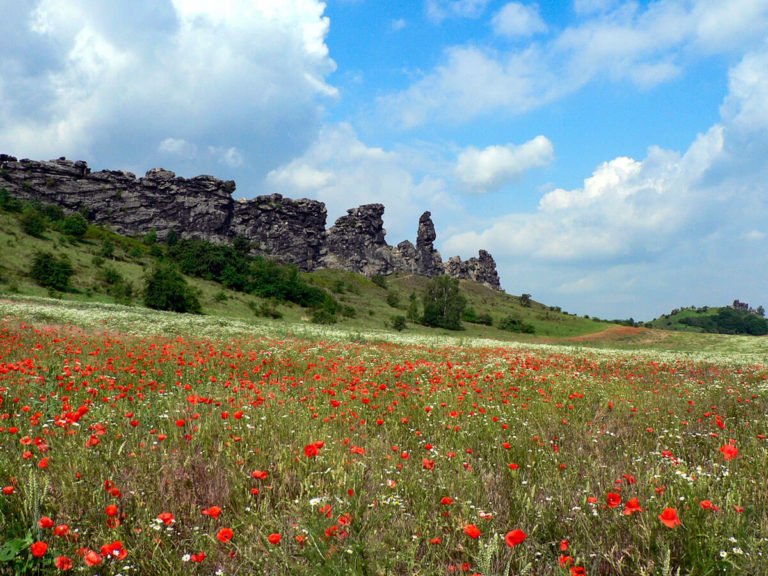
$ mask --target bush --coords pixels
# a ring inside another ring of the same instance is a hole
[[[0,209],[7,212],[13,212],[17,213],[22,211],[23,205],[21,201],[11,195],[6,188],[0,188]]]
[[[395,308],[398,307],[400,300],[399,294],[396,292],[391,290],[387,292],[386,301],[388,305]]]
[[[28,207],[24,211],[21,216],[19,221],[24,232],[29,235],[40,238],[43,236],[48,226],[47,220],[39,211],[32,207]]]
[[[81,239],[86,233],[88,229],[88,222],[82,214],[78,213],[66,217],[63,221],[62,226],[62,230],[65,235],[78,239]]]
[[[125,304],[129,304],[133,301],[134,291],[132,284],[128,281],[115,269],[110,266],[100,269],[97,277],[105,289],[106,293],[120,303]]]
[[[503,330],[513,332],[532,334],[535,333],[535,327],[532,325],[524,322],[514,317],[506,317],[499,323],[498,327]]]
[[[391,324],[392,328],[398,331],[404,330],[407,326],[406,317],[401,315],[391,316]]]
[[[185,313],[201,313],[201,307],[197,297],[182,275],[175,269],[169,266],[156,266],[146,279],[143,295],[145,305],[154,309]]]
[[[371,281],[376,285],[384,289],[387,289],[387,279],[385,276],[381,275],[373,275],[375,276],[371,277]]]
[[[57,257],[48,252],[40,252],[35,255],[31,272],[31,276],[36,283],[42,286],[61,291],[67,291],[70,287],[70,279],[74,272],[71,264],[68,258],[64,255]]]

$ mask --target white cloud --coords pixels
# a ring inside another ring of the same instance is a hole
[[[526,5],[518,2],[510,2],[494,15],[491,22],[495,33],[500,36],[504,36],[512,38],[519,37],[527,37],[539,33],[547,32],[547,26],[541,18],[539,12],[538,5],[534,4],[530,5]]]
[[[573,4],[574,10],[577,14],[590,14],[596,12],[606,11],[611,8],[612,8],[617,4],[617,0],[574,0]]]
[[[222,0],[214,4],[198,0],[139,0],[129,3],[106,3],[95,0],[16,2],[4,8],[4,16],[24,25],[13,32],[13,43],[2,42],[3,58],[0,71],[3,98],[0,102],[0,148],[10,153],[38,158],[65,155],[86,159],[98,166],[116,168],[154,165],[157,153],[176,155],[172,169],[186,175],[208,172],[227,177],[220,167],[257,177],[304,150],[318,133],[323,102],[336,98],[336,91],[325,79],[335,68],[324,42],[330,28],[321,0]]]
[[[449,17],[474,18],[480,17],[484,12],[489,0],[426,0],[425,8],[427,17],[432,21],[438,23]]]
[[[512,144],[489,146],[482,150],[472,147],[463,150],[458,157],[455,170],[458,180],[466,187],[475,192],[487,192],[497,190],[506,184],[518,181],[531,169],[543,166],[552,161],[554,150],[552,143],[544,136],[537,137],[518,146]]]
[[[747,54],[730,72],[730,90],[722,109],[722,121],[697,137],[683,154],[652,146],[643,160],[622,157],[600,164],[578,189],[555,189],[543,195],[535,213],[512,213],[497,218],[482,231],[458,233],[442,242],[445,251],[469,256],[481,247],[493,252],[508,290],[537,293],[542,299],[569,307],[580,301],[582,309],[591,302],[592,313],[619,315],[629,309],[647,318],[681,305],[718,303],[715,296],[725,303],[736,297],[756,299],[764,292],[764,269],[768,263],[765,226],[768,209],[768,166],[764,160],[768,142],[766,91],[768,84],[768,49]],[[632,299],[640,292],[650,299],[642,311]],[[725,286],[740,293],[727,293]]]
[[[768,33],[768,0],[738,0],[738,5],[700,0],[669,0],[645,5],[633,2],[614,6],[601,3],[603,10],[589,13],[575,25],[564,29],[544,43],[503,50],[472,44],[453,46],[446,49],[441,63],[432,70],[420,76],[407,89],[380,97],[379,104],[386,117],[397,119],[401,127],[410,128],[429,122],[446,122],[465,123],[492,113],[516,116],[571,94],[591,82],[605,79],[615,82],[629,82],[643,89],[649,89],[680,76],[688,63],[717,53],[730,52],[750,46]],[[503,32],[502,15],[508,8],[511,14],[533,10],[518,3],[510,3],[493,20],[498,31]],[[515,29],[510,18],[510,33],[537,30],[538,22],[532,16],[527,24]]]
[[[300,157],[270,172],[266,179],[266,190],[292,197],[309,197],[325,202],[328,212],[328,226],[332,224],[350,208],[369,203],[383,203],[386,209],[384,216],[385,226],[388,232],[387,240],[391,245],[407,238],[414,240],[420,214],[430,208],[435,215],[450,208],[451,201],[446,193],[441,179],[430,176],[416,177],[411,161],[406,154],[368,146],[361,141],[351,126],[344,123],[324,127],[315,143]]]
[[[392,31],[396,32],[404,29],[407,25],[407,21],[405,19],[399,18],[401,19],[395,19],[391,21],[391,27]]]

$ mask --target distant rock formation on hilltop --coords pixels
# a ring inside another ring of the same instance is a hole
[[[92,172],[84,161],[73,162],[64,158],[48,161],[36,161],[0,154],[0,186],[19,198],[55,204],[70,212],[83,211],[93,224],[110,226],[117,233],[128,235],[144,235],[154,230],[161,240],[173,229],[182,238],[206,240],[216,244],[228,243],[241,234],[253,244],[253,251],[296,266],[304,271],[326,268],[349,270],[369,276],[390,274],[399,270],[430,277],[446,274],[452,277],[477,281],[497,290],[501,289],[494,258],[482,249],[477,257],[463,263],[457,255],[445,263],[433,245],[436,235],[430,212],[425,212],[420,216],[415,247],[408,239],[394,247],[387,244],[382,219],[384,205],[370,204],[351,209],[326,231],[327,210],[323,202],[307,199],[294,200],[277,194],[234,200],[235,183],[204,175],[186,179],[160,168],[151,169],[141,179],[129,172],[107,170]]]

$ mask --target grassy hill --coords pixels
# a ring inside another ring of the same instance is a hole
[[[677,309],[645,324],[649,327],[666,330],[702,333],[733,334],[744,334],[756,336],[768,335],[768,322],[760,313],[750,310],[744,310],[726,306],[727,307],[692,307]]]
[[[66,301],[116,303],[143,307],[142,294],[146,275],[157,263],[168,259],[168,248],[147,238],[141,239],[121,236],[103,228],[91,226],[78,238],[64,232],[67,228],[62,214],[54,208],[37,207],[46,217],[35,234],[29,234],[29,213],[17,206],[10,206],[6,204],[0,210],[0,293],[36,296],[52,296]],[[467,311],[482,322],[463,321],[461,336],[530,341],[545,338],[577,337],[603,331],[610,324],[568,314],[534,301],[492,290],[473,282],[461,280],[460,289],[467,299]],[[373,279],[343,271],[323,269],[310,273],[300,273],[297,281],[324,291],[336,302],[338,311],[336,317],[340,326],[351,330],[392,329],[392,317],[407,316],[413,295],[419,300],[430,279],[403,273]],[[197,296],[204,314],[256,322],[310,322],[314,310],[288,301],[279,301],[229,289],[220,283],[189,275],[184,277]],[[38,285],[31,274],[36,255],[47,252],[54,259],[64,259],[70,263],[73,273],[66,291]],[[408,321],[406,331],[417,334],[432,334],[449,332]],[[505,322],[517,332],[499,328]]]

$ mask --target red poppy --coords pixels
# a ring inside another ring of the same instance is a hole
[[[47,543],[40,541],[36,541],[30,546],[30,550],[33,556],[39,558],[45,555],[48,547]]]
[[[268,473],[264,471],[259,470],[255,470],[252,474],[253,478],[261,480],[267,479],[268,475]]]
[[[63,556],[57,556],[54,560],[54,564],[58,569],[62,571],[66,571],[72,569],[73,565],[72,561],[69,557]]]
[[[102,560],[101,556],[93,550],[88,550],[84,557],[84,560],[87,565],[91,567],[97,565],[101,564]]]
[[[5,495],[12,495],[15,489],[13,486],[4,486],[2,489],[2,493]]]
[[[191,554],[190,557],[190,562],[194,562],[197,563],[202,562],[205,558],[206,556],[204,552],[200,552],[199,554]]]
[[[116,505],[110,505],[106,506],[105,511],[106,515],[110,517],[115,517],[118,513],[118,509]]]
[[[219,516],[222,510],[220,507],[216,506],[212,506],[210,507],[202,510],[202,514],[210,516],[217,519]]]
[[[280,542],[282,537],[281,534],[277,533],[273,533],[268,536],[268,540],[272,545],[276,545]]]
[[[42,516],[39,520],[38,523],[39,527],[43,529],[50,528],[54,526],[54,523],[52,519],[46,516]]]
[[[676,526],[681,525],[677,512],[675,508],[665,508],[659,516],[662,523],[666,526],[670,528],[674,528]]]
[[[463,529],[464,533],[471,538],[476,539],[481,535],[481,531],[473,524],[470,524]]]
[[[175,518],[174,517],[171,513],[167,512],[163,512],[156,517],[164,523],[164,524],[169,525],[173,524],[175,522]]]
[[[526,533],[519,529],[515,529],[515,530],[508,532],[505,537],[506,544],[510,547],[513,547],[523,542],[527,537]]]
[[[560,555],[559,558],[559,566],[562,567],[570,566],[573,562],[574,561],[572,557],[567,555]]]
[[[703,500],[699,502],[702,509],[708,510],[719,511],[719,507],[718,507],[708,500]]]
[[[621,498],[619,494],[613,493],[607,493],[607,503],[608,507],[613,508],[618,507],[621,503]]]
[[[306,445],[304,448],[304,453],[306,457],[310,458],[314,457],[319,453],[318,448],[313,444],[309,444],[311,445]]]
[[[719,449],[723,455],[726,462],[736,457],[738,453],[737,447],[731,444],[726,444]]]
[[[230,541],[233,537],[233,533],[232,529],[228,528],[221,528],[216,535],[216,538],[220,541],[225,543]]]
[[[634,497],[629,500],[626,504],[623,513],[625,515],[630,515],[636,512],[643,512],[642,508],[639,504],[638,498]]]
[[[580,567],[570,567],[570,575],[573,576],[586,576],[586,569],[583,567],[578,566]]]
[[[446,496],[442,498],[440,503],[443,505],[449,505],[453,504],[454,500],[450,497],[448,496]]]

